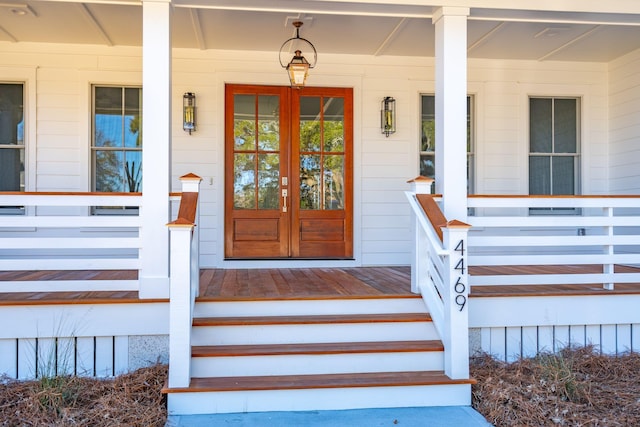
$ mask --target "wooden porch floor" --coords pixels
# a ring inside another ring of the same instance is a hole
[[[361,267],[357,268],[308,268],[300,269],[284,268],[260,269],[202,270],[200,277],[200,300],[245,299],[243,300],[276,299],[359,298],[366,297],[370,298],[413,295],[410,290],[411,276],[410,267]]]
[[[223,300],[304,299],[370,298],[404,297],[413,295],[410,290],[411,272],[408,266],[394,267],[313,268],[297,269],[290,268],[250,269],[201,269],[200,301]],[[77,292],[22,292],[0,293],[0,305],[85,304],[112,303],[166,302],[166,299],[140,300],[136,291],[103,291]],[[604,290],[601,285],[587,284],[564,285],[500,286],[473,286],[469,297],[575,296],[582,295],[640,294],[640,283],[616,284],[613,291]],[[0,271],[0,281],[95,280],[126,279],[137,279],[137,271]],[[547,274],[571,274],[602,272],[602,266],[559,266],[525,266],[473,267],[469,271],[474,275]],[[639,268],[616,266],[616,272],[639,272]]]

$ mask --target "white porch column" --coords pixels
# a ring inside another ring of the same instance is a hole
[[[435,108],[436,129],[436,192],[443,195],[443,211],[447,219],[465,221],[467,217],[467,194],[466,151],[467,137],[466,110],[467,88],[467,18],[470,8],[456,7],[442,7],[432,16],[435,29],[436,75]]]
[[[169,297],[169,233],[166,225],[170,220],[169,194],[170,190],[171,166],[170,154],[171,146],[171,19],[172,10],[171,0],[143,0],[143,111],[142,116],[143,156],[143,195],[141,239],[142,243],[139,278],[141,298]]]

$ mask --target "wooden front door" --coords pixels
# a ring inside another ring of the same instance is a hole
[[[353,113],[351,89],[337,88],[305,88],[301,90],[288,87],[237,85],[226,85],[225,152],[225,258],[309,258],[344,259],[353,257],[352,228],[352,123]]]

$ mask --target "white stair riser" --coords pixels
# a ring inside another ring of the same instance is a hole
[[[305,355],[253,356],[219,357],[193,357],[191,364],[191,377],[259,376],[280,375],[330,374],[338,373],[375,372],[426,371],[440,371],[444,369],[444,360],[442,352],[406,352]]]
[[[467,384],[455,385],[379,387],[307,389],[297,390],[240,391],[228,392],[174,393],[168,394],[168,415],[286,411],[331,410],[373,408],[410,407],[471,405],[471,386]]]
[[[201,326],[192,328],[192,345],[237,345],[270,344],[315,343],[348,342],[395,341],[414,340],[434,340],[439,339],[438,335],[432,322],[382,322],[376,323],[320,324],[241,326]]]
[[[391,313],[427,313],[426,306],[421,298],[394,298],[392,299],[359,299],[325,300],[255,301],[197,302],[194,311],[194,317],[223,317],[246,316],[276,316],[299,315],[325,315]]]

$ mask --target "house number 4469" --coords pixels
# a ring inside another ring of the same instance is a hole
[[[466,286],[464,282],[462,282],[462,276],[458,276],[455,285],[454,283],[455,301],[456,305],[459,307],[459,311],[463,311],[466,305],[467,300],[466,293]],[[454,250],[460,253],[461,257],[454,269],[460,272],[458,273],[464,276],[465,272],[465,254],[464,241],[460,240]]]

